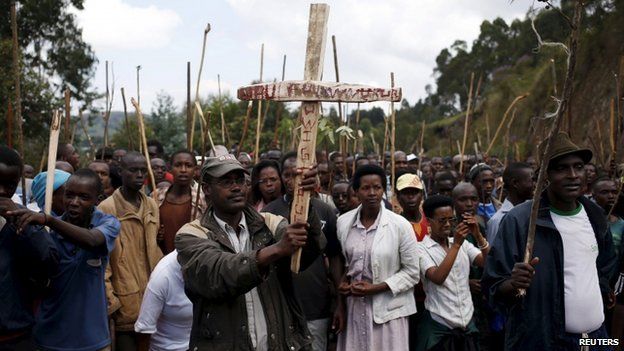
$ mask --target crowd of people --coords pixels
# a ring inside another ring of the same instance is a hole
[[[418,156],[401,151],[379,155],[317,151],[315,167],[297,168],[297,153],[270,149],[256,157],[236,148],[217,147],[204,157],[186,149],[167,155],[158,140],[148,142],[148,160],[141,152],[103,148],[88,162],[72,144],[59,144],[53,184],[47,183],[48,172],[37,173],[14,150],[0,145],[0,350],[115,350],[119,351],[150,350],[395,350],[618,350],[624,333],[623,265],[624,199],[621,192],[624,169],[604,171],[592,163],[592,151],[576,146],[565,133],[559,133],[549,153],[540,148],[536,156],[520,160],[500,159],[493,155]],[[545,159],[547,182],[539,199],[532,259],[524,263],[535,182],[541,159]],[[291,204],[298,189],[312,192],[307,222],[291,222]],[[291,272],[291,256],[301,249],[300,272]],[[46,209],[46,190],[52,192],[50,213]]]

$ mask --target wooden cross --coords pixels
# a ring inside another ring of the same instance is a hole
[[[340,102],[357,103],[377,101],[400,101],[402,95],[401,88],[384,89],[352,84],[321,82],[326,40],[329,6],[325,4],[311,4],[310,11],[304,74],[304,81],[287,81],[258,84],[238,88],[237,97],[243,100],[301,101],[300,117],[301,125],[301,136],[299,145],[297,149],[297,168],[304,169],[314,166],[318,122],[321,114],[320,102]],[[291,223],[298,221],[307,221],[311,193],[296,186],[290,216]],[[298,273],[300,264],[301,248],[291,258],[291,271]],[[300,184],[302,176],[297,176],[294,184]]]

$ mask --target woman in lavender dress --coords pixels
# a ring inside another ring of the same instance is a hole
[[[417,312],[412,288],[419,280],[418,253],[416,240],[410,223],[402,217],[384,208],[382,201],[383,192],[386,187],[386,179],[384,170],[378,166],[368,165],[358,168],[353,177],[353,187],[361,201],[361,205],[339,217],[337,225],[338,235],[346,261],[346,270],[339,289],[344,298],[337,311],[346,315],[346,322],[339,335],[338,350],[388,350],[397,351],[409,349],[408,316]]]

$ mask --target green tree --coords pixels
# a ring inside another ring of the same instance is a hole
[[[146,121],[154,132],[154,137],[161,142],[167,154],[171,154],[177,150],[185,147],[186,140],[185,136],[186,124],[185,118],[186,114],[183,115],[176,111],[172,97],[163,91],[157,93],[157,99],[153,106],[151,114]]]

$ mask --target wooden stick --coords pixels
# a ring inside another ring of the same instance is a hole
[[[260,138],[262,118],[262,100],[258,100],[257,113],[256,137],[255,144],[254,153],[254,157],[255,163],[259,163],[259,155],[260,149],[259,151]],[[261,44],[260,65],[260,83],[262,83],[263,75],[264,50],[264,43]]]
[[[354,144],[354,154],[358,153],[363,152],[363,146],[364,140],[359,136],[360,131],[359,126],[360,128],[360,103],[357,103],[356,118],[356,125],[355,129],[357,134],[357,138]]]
[[[489,118],[489,114],[486,113],[485,116],[486,130],[486,134],[488,145],[489,145],[491,141],[490,126]]]
[[[238,157],[240,153],[244,143],[248,129],[250,117],[252,112],[253,103],[254,102],[250,100],[247,107],[246,114],[244,121],[244,123],[242,133],[237,152],[237,157]]]
[[[25,158],[24,149],[24,140],[22,114],[21,91],[21,64],[18,39],[17,24],[16,3],[14,0],[11,4],[11,17],[12,39],[13,70],[15,89],[15,117],[17,121],[18,133],[18,144],[20,156],[23,163]],[[26,184],[24,175],[22,171],[21,181],[22,193],[22,202],[23,206],[26,206]]]
[[[45,144],[42,150],[42,156],[40,161],[38,170],[37,174],[41,173],[45,164],[45,162],[47,159],[47,155],[46,151],[48,148],[47,144]]]
[[[459,140],[456,139],[456,144],[458,152],[458,154],[462,155],[461,154],[461,146]],[[461,156],[462,158],[464,157],[462,156]]]
[[[396,136],[396,117],[394,105],[394,102],[391,102],[390,106],[391,112],[391,188],[394,195],[395,196],[394,192],[396,179],[395,178],[396,174],[395,169],[396,164],[395,160],[396,144],[395,146]],[[391,72],[390,75],[391,84],[391,88],[394,88],[395,86],[394,72]]]
[[[187,149],[192,152],[192,135],[191,137],[192,131],[192,115],[191,92],[191,65],[190,61],[187,61],[187,107],[186,105],[187,123],[186,135],[187,141]]]
[[[136,72],[137,90],[137,97],[138,103],[140,106],[140,75],[141,65],[137,65],[139,66],[136,66]],[[149,161],[148,162],[149,164]]]
[[[201,118],[200,122],[206,124],[205,128],[203,128],[204,134],[209,133],[208,123],[205,118],[200,105],[199,102],[196,102],[196,108],[197,108]],[[193,209],[192,219],[195,219],[199,208],[201,189],[198,189],[197,193],[196,191],[195,205]],[[201,163],[202,167],[205,161],[206,151],[206,144],[205,142],[207,135],[203,135],[202,140],[204,141],[202,145]],[[216,156],[216,151],[212,145],[213,150]],[[209,139],[212,141],[212,138]]]
[[[484,155],[485,156],[489,155],[490,152],[493,146],[496,141],[499,134],[501,130],[505,124],[507,117],[512,110],[515,105],[515,104],[529,96],[529,92],[524,94],[516,97],[508,107],[503,116],[503,118],[499,124],[495,133],[494,137],[492,138]]]
[[[78,118],[81,126],[89,144],[91,149],[91,155],[94,159],[96,157],[95,152],[96,154],[96,147],[89,134],[85,122],[84,124],[83,115],[83,111],[80,109],[78,113]]]
[[[388,138],[389,132],[389,121],[390,117],[385,117],[384,115],[384,137],[382,149],[382,156],[381,154],[382,162],[382,167],[385,171],[385,154],[387,147]]]
[[[209,127],[209,123],[204,115],[199,101],[195,101],[195,106],[201,118],[200,123],[201,123],[205,126],[203,128],[204,132],[209,139],[210,144],[213,151],[216,155],[216,151],[210,131]],[[208,119],[210,116],[210,111],[208,111]]]
[[[109,90],[109,79],[108,60],[105,63],[105,69],[106,93],[105,97],[106,99],[106,103],[104,117],[105,126],[104,127],[104,137],[103,135],[104,142],[104,146],[102,149],[101,158],[104,159],[105,150],[108,145],[108,128],[110,116],[109,99],[110,95]],[[137,72],[137,82],[138,80],[138,70]]]
[[[10,100],[7,100],[7,112],[6,119],[7,127],[5,135],[6,135],[7,140],[7,144],[9,148],[13,148],[13,122],[14,116],[13,111],[12,104]]]
[[[221,138],[222,142],[224,145],[228,145],[229,143],[230,142],[226,141],[225,132],[225,120],[222,105],[221,85],[220,82],[220,76],[219,74],[217,75],[218,79],[218,91],[219,109],[221,121]]]
[[[65,112],[65,119],[64,138],[65,142],[69,142],[70,140],[71,121],[70,112],[70,104],[71,94],[69,88],[66,88],[64,92]]]
[[[602,135],[601,123],[599,121],[595,120],[594,121],[594,122],[598,136],[598,146],[599,150],[597,150],[599,153],[598,157],[600,165],[604,166],[604,162],[605,158],[604,159],[605,154],[604,145],[604,141]]]
[[[274,135],[272,143],[273,147],[277,148],[278,144],[279,132],[279,123],[283,108],[283,104],[279,104],[277,108],[276,116],[275,125]],[[285,79],[286,55],[283,56],[282,74],[281,81],[283,82]]]
[[[569,57],[567,70],[563,88],[563,95],[560,101],[560,105],[546,140],[544,149],[540,151],[542,156],[531,208],[531,213],[524,256],[524,263],[530,263],[532,256],[535,237],[537,217],[540,205],[541,195],[546,177],[546,169],[549,161],[547,155],[549,155],[553,140],[559,130],[563,117],[568,109],[573,90],[574,71],[575,71],[578,40],[583,10],[583,4],[580,0],[575,3],[573,22],[571,27]],[[522,289],[518,292],[518,296],[526,296],[526,290]]]
[[[158,197],[158,190],[156,185],[155,180],[154,174],[151,165],[151,161],[149,155],[147,144],[146,133],[143,115],[142,114],[139,103],[131,97],[131,102],[135,109],[139,130],[141,141],[143,145],[143,152],[147,162],[147,167],[149,178],[150,183],[152,187],[152,198],[157,199]]]
[[[461,155],[459,172],[462,176],[464,174],[463,169],[463,161],[465,153],[469,123],[470,119],[470,115],[472,99],[473,88],[474,78],[474,72],[472,72],[471,75],[470,85],[468,98],[466,114],[464,128],[463,141],[461,151]]]
[[[122,98],[124,113],[124,117],[126,129],[127,139],[128,137],[129,148],[134,151],[133,138],[133,137],[131,133],[129,120],[128,116],[127,107],[124,88],[122,86],[121,91]]]
[[[204,31],[202,49],[200,61],[196,86],[195,97],[195,102],[199,101],[199,93],[200,81],[203,68],[203,64],[205,55],[206,44],[207,40],[207,36],[211,28],[210,23],[208,23]],[[195,126],[195,118],[196,120],[195,113],[196,109],[192,109],[191,127],[191,131],[189,141],[188,148],[191,152],[193,149],[193,142]]]
[[[54,110],[52,120],[50,126],[50,132],[48,152],[48,163],[46,181],[44,213],[50,216],[52,208],[53,188],[55,173],[55,168],[59,138],[61,123],[61,115],[58,110]]]

